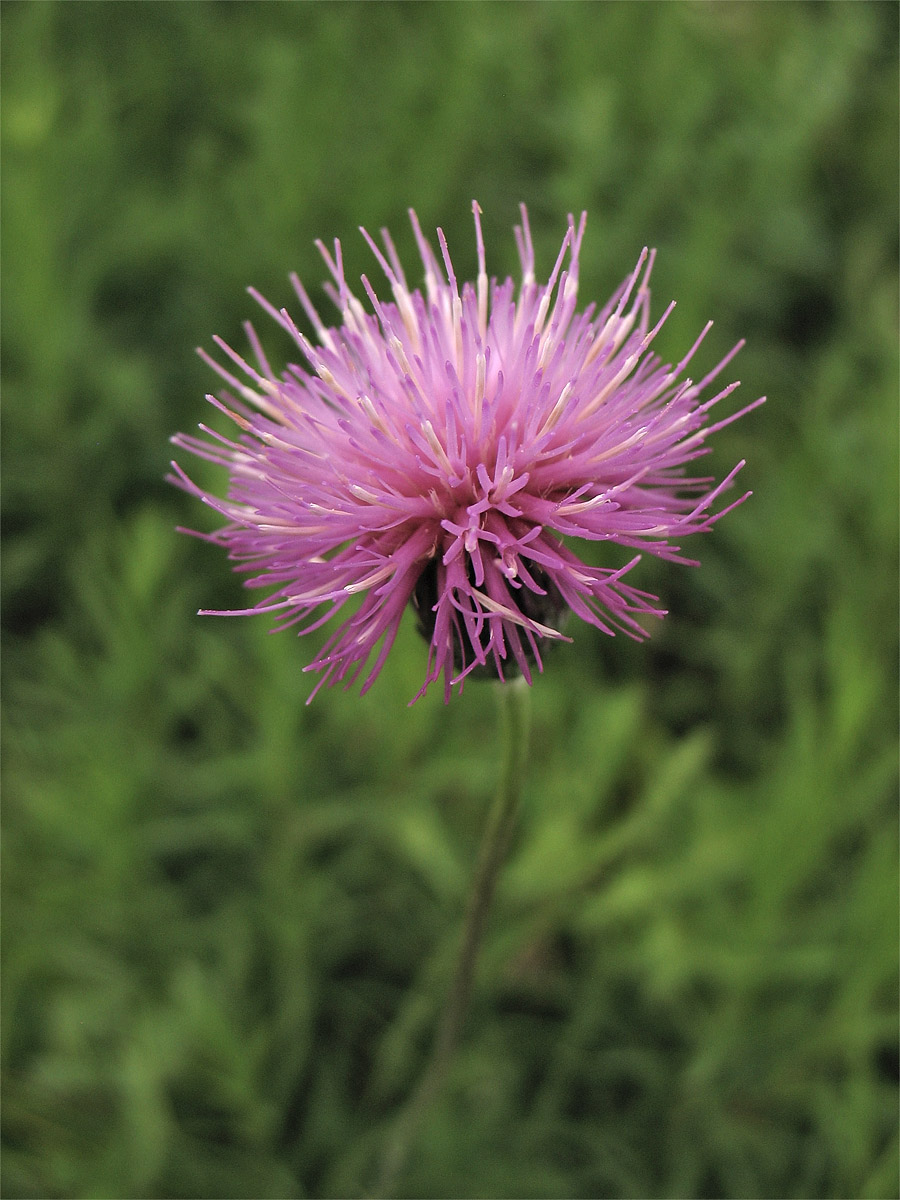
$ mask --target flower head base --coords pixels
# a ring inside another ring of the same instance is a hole
[[[365,275],[361,280],[373,311],[368,313],[345,281],[339,241],[333,255],[317,243],[335,282],[325,288],[341,313],[340,327],[326,327],[295,275],[291,280],[319,341],[315,346],[291,320],[250,289],[256,300],[296,341],[307,363],[275,375],[250,324],[246,326],[255,364],[214,339],[246,381],[200,352],[232,389],[208,400],[238,424],[238,441],[202,426],[203,438],[179,434],[174,444],[229,469],[228,498],[220,499],[196,486],[176,463],[171,480],[226,517],[227,525],[205,538],[226,548],[252,586],[275,589],[248,612],[277,612],[279,628],[316,629],[356,597],[363,597],[306,670],[322,671],[320,684],[355,680],[370,665],[361,690],[369,688],[385,662],[409,602],[430,645],[423,691],[443,674],[445,697],[472,672],[504,677],[541,668],[540,643],[561,638],[560,619],[568,610],[605,632],[642,638],[641,614],[664,615],[651,596],[624,582],[640,555],[614,570],[587,566],[563,539],[611,541],[681,563],[680,539],[706,530],[746,496],[713,514],[713,507],[743,464],[738,464],[721,483],[685,476],[686,465],[706,453],[708,436],[760,403],[761,399],[715,424],[706,424],[711,409],[739,385],[733,383],[704,400],[701,394],[738,352],[741,342],[698,384],[683,375],[710,325],[676,366],[664,365],[648,348],[672,307],[650,328],[648,282],[654,254],[644,249],[634,270],[601,311],[576,312],[579,256],[587,215],[569,225],[549,281],[537,284],[526,210],[516,236],[522,268],[522,285],[488,280],[478,206],[474,203],[478,280],[459,289],[443,233],[438,229],[440,262],[410,212],[425,272],[425,294],[410,289],[388,231],[382,231],[384,251],[362,231],[390,286],[394,302],[381,301]]]

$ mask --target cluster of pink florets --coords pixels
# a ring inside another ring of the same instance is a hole
[[[743,463],[719,482],[685,476],[685,466],[705,453],[708,436],[756,405],[708,426],[708,411],[737,387],[735,382],[702,401],[702,394],[740,348],[740,343],[698,384],[683,375],[708,327],[676,367],[664,365],[648,348],[672,307],[650,328],[648,282],[654,254],[643,251],[635,269],[601,311],[576,312],[579,255],[586,221],[571,218],[548,283],[537,283],[526,211],[516,232],[523,281],[488,281],[479,209],[475,204],[478,280],[459,289],[443,234],[437,231],[442,266],[410,213],[425,272],[425,293],[409,288],[392,241],[383,230],[383,251],[362,231],[390,285],[393,302],[380,300],[365,275],[362,280],[371,311],[348,289],[338,241],[332,256],[318,243],[335,283],[327,289],[340,313],[341,325],[326,328],[297,277],[291,279],[319,342],[313,345],[288,316],[252,292],[264,309],[295,338],[306,362],[275,374],[251,326],[247,326],[254,364],[215,338],[242,378],[205,356],[231,390],[209,399],[239,426],[237,441],[201,425],[204,437],[177,435],[175,445],[227,468],[231,480],[226,500],[200,489],[175,464],[173,480],[227,518],[225,526],[205,538],[224,547],[249,577],[246,586],[271,589],[250,612],[278,613],[278,629],[301,623],[301,633],[318,627],[359,597],[308,669],[322,672],[321,683],[354,682],[365,669],[364,691],[384,665],[406,607],[412,603],[429,647],[424,687],[443,676],[446,696],[473,671],[503,677],[541,667],[540,643],[564,637],[558,626],[568,610],[605,632],[642,637],[641,614],[662,615],[653,598],[623,581],[640,556],[613,570],[584,565],[563,539],[611,541],[679,562],[682,538],[708,530],[727,510],[711,511]]]

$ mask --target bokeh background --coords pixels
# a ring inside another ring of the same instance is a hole
[[[244,597],[219,550],[174,533],[177,524],[211,529],[211,513],[163,483],[171,433],[208,419],[212,377],[192,351],[216,333],[241,346],[251,283],[282,305],[296,269],[315,296],[325,273],[312,239],[342,237],[349,279],[374,268],[356,227],[389,225],[415,278],[407,206],[445,230],[461,278],[475,269],[470,200],[482,203],[490,273],[514,273],[517,203],[528,203],[541,271],[550,270],[569,211],[590,211],[581,278],[584,301],[606,299],[646,244],[658,247],[654,310],[679,300],[659,346],[670,361],[715,317],[700,365],[711,366],[742,335],[739,396],[769,403],[717,437],[712,464],[720,477],[741,457],[753,498],[699,543],[699,571],[643,561],[633,581],[659,593],[672,613],[644,646],[578,628],[535,685],[532,763],[520,827],[492,917],[465,1043],[401,1182],[401,1195],[428,1197],[897,1197],[897,5],[892,3],[27,3],[3,4],[4,980],[4,1195],[11,1197],[328,1197],[363,1193],[388,1122],[418,1073],[447,979],[481,825],[497,774],[494,695],[477,684],[446,708],[437,690],[410,709],[425,663],[411,620],[369,696],[327,690],[307,708],[313,640],[268,636],[266,619],[198,619],[197,608],[238,606]]]

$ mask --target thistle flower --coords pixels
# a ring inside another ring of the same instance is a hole
[[[176,446],[229,469],[231,487],[223,500],[197,486],[176,463],[170,479],[227,518],[226,526],[204,538],[225,548],[250,587],[275,589],[252,608],[219,614],[276,613],[278,630],[298,624],[307,633],[362,597],[306,670],[323,672],[319,683],[354,682],[369,665],[362,692],[372,685],[389,653],[406,606],[412,603],[429,646],[423,691],[443,675],[445,697],[473,671],[501,678],[542,668],[541,643],[565,638],[559,627],[568,611],[610,635],[618,630],[640,640],[642,615],[663,616],[655,597],[625,582],[640,554],[614,569],[586,565],[567,543],[570,538],[613,542],[683,564],[679,541],[708,529],[746,496],[712,513],[743,463],[719,482],[685,474],[686,465],[708,452],[707,437],[758,404],[708,425],[709,411],[739,385],[733,382],[707,399],[700,398],[741,347],[741,342],[698,384],[683,374],[711,325],[676,366],[664,365],[649,347],[673,306],[650,328],[648,282],[655,254],[643,249],[635,268],[603,308],[576,313],[579,258],[586,220],[572,217],[548,282],[539,285],[525,206],[516,233],[523,282],[488,280],[479,206],[474,203],[478,280],[459,289],[443,232],[437,231],[441,262],[409,212],[425,272],[425,293],[410,289],[389,233],[382,230],[383,250],[361,230],[391,288],[393,302],[381,300],[365,275],[361,282],[373,310],[369,313],[345,281],[340,245],[317,245],[335,282],[325,287],[340,313],[341,325],[327,328],[296,275],[291,281],[319,342],[314,345],[287,314],[250,290],[263,309],[294,338],[306,362],[275,374],[251,325],[245,326],[255,361],[251,364],[219,338],[213,339],[244,379],[199,351],[232,390],[206,398],[238,425],[237,441],[201,425],[202,437],[176,435]]]

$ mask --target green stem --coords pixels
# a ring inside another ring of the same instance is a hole
[[[430,1059],[415,1090],[392,1130],[381,1165],[381,1170],[373,1197],[389,1197],[405,1164],[414,1139],[423,1118],[439,1092],[459,1040],[471,993],[475,965],[488,913],[503,861],[507,853],[515,825],[525,774],[529,730],[530,690],[522,678],[497,684],[503,717],[505,749],[501,780],[485,829],[467,912],[455,973],[437,1031]]]

